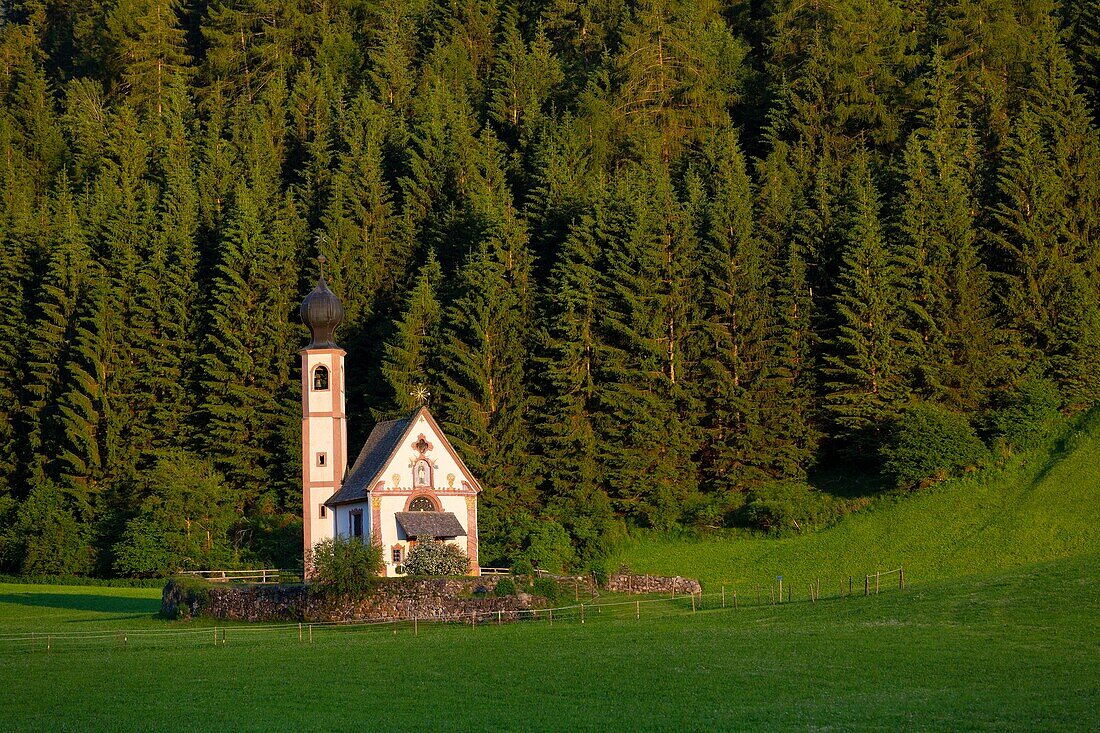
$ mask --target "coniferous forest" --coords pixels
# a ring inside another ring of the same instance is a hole
[[[1026,446],[1038,423],[1100,402],[1100,1],[1004,0],[592,0],[24,0],[0,4],[0,570],[30,574],[160,575],[175,568],[301,562],[299,351],[308,340],[296,307],[318,279],[318,255],[347,315],[336,337],[348,353],[348,412],[353,456],[375,420],[410,413],[418,384],[431,390],[431,408],[485,487],[480,503],[482,565],[520,562],[598,569],[624,527],[806,529],[854,506],[822,488],[844,476],[867,476],[875,486],[910,490]]]

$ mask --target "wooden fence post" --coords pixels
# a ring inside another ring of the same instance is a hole
[[[696,611],[695,593],[694,595],[694,593],[691,594],[692,607],[692,611],[693,615]]]
[[[737,591],[738,590],[734,589],[733,595],[734,609],[738,608],[738,600]]]
[[[585,623],[584,614],[584,604],[580,604],[580,621],[582,625]]]
[[[878,572],[877,571],[875,575],[876,579],[876,595],[879,594],[879,587],[880,573]]]
[[[497,612],[497,616],[498,626],[500,626],[502,622],[502,613],[499,609]]]
[[[213,632],[214,645],[217,645],[218,641],[218,637],[217,628],[215,625]]]
[[[418,619],[415,615],[413,618],[414,626],[414,636],[418,636]]]
[[[636,600],[636,620],[641,618],[640,617],[640,602]]]
[[[722,608],[725,608],[726,604],[725,597],[725,586],[723,585],[721,589],[721,600]]]
[[[904,568],[902,565],[899,569],[899,589],[904,589]]]
[[[865,596],[869,596],[869,575],[865,575]]]

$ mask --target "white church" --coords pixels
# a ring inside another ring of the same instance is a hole
[[[349,470],[348,465],[344,351],[333,342],[333,335],[344,314],[341,301],[327,286],[322,273],[318,283],[301,304],[300,315],[312,334],[310,343],[302,350],[302,438],[304,555],[319,541],[332,537],[361,537],[382,547],[385,576],[398,576],[409,552],[417,540],[429,537],[457,545],[470,558],[469,575],[478,575],[477,500],[480,487],[425,406],[406,418],[377,423]]]

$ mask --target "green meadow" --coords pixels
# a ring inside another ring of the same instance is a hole
[[[830,528],[803,536],[767,537],[758,534],[704,539],[643,534],[633,540],[621,551],[619,560],[640,573],[691,575],[708,587],[772,583],[779,574],[798,589],[820,579],[823,592],[852,576],[861,584],[864,574],[904,567],[910,583],[948,578],[1095,552],[1100,548],[1100,522],[1095,518],[1100,507],[1100,410],[1095,410],[1070,427],[1046,450],[1037,450],[1011,458],[1003,467],[990,469],[909,494],[873,499],[870,507],[847,516]]]
[[[685,598],[636,606],[587,606],[584,625],[576,612],[510,625],[392,627],[314,628],[312,644],[293,627],[227,627],[224,644],[213,644],[214,628],[155,620],[158,601],[151,590],[0,585],[0,622],[4,631],[80,632],[34,643],[0,641],[0,730],[297,730],[588,730],[1096,730],[1100,725],[1100,587],[1097,583],[1100,558],[1089,556],[931,583],[878,595],[723,609],[711,593],[696,614]]]
[[[0,584],[0,731],[334,730],[355,727],[374,731],[437,730],[882,730],[1100,730],[1100,545],[1094,511],[1100,507],[1100,418],[1094,415],[1071,429],[1049,450],[1015,457],[1005,465],[914,494],[882,499],[817,534],[789,537],[732,536],[712,541],[641,535],[621,555],[637,571],[700,577],[706,591],[693,610],[693,599],[600,597],[596,604],[570,608],[517,624],[323,626],[222,624],[160,620],[158,589]],[[896,574],[884,578],[880,595],[863,596],[862,575],[905,565],[907,585],[899,590]],[[794,602],[772,604],[767,590],[783,574]],[[821,599],[810,601],[809,584],[821,580]],[[846,578],[855,577],[853,596],[847,594]]]

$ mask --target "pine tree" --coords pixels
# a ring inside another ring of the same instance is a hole
[[[581,564],[599,563],[608,550],[612,508],[607,492],[606,472],[602,470],[596,425],[598,353],[603,312],[601,262],[602,243],[606,241],[609,212],[606,199],[601,197],[589,213],[581,216],[564,241],[560,255],[550,274],[542,305],[538,357],[534,365],[539,395],[536,425],[541,480],[549,492],[548,510],[569,531]]]
[[[203,446],[242,503],[251,503],[274,483],[272,463],[287,460],[286,451],[270,452],[282,436],[289,411],[285,401],[289,385],[289,295],[297,278],[287,278],[285,259],[276,230],[263,227],[251,190],[238,183],[232,214],[227,224],[212,289],[212,302],[200,361],[202,394]]]
[[[114,8],[108,21],[108,33],[117,35],[123,84],[129,98],[137,109],[150,111],[158,117],[164,114],[166,105],[177,107],[182,103],[191,70],[185,35],[180,18],[182,6],[180,0],[124,0]]]
[[[705,129],[723,125],[730,105],[736,100],[744,72],[742,65],[748,50],[729,30],[720,16],[711,7],[665,0],[643,0],[623,30],[622,47],[616,59],[615,73],[618,89],[616,109],[626,127],[647,136],[649,128],[656,133],[661,159],[670,160],[681,145],[697,140]]]
[[[395,334],[385,346],[385,356],[382,372],[393,393],[392,401],[403,415],[411,412],[419,404],[413,393],[418,386],[425,386],[431,394],[439,394],[438,377],[441,370],[440,356],[441,342],[439,330],[441,325],[442,311],[437,294],[441,284],[442,273],[433,253],[429,252],[429,258],[421,269],[416,284],[410,293],[401,319],[395,325]]]
[[[937,57],[929,81],[929,105],[923,116],[923,125],[909,138],[904,155],[906,177],[899,225],[902,236],[901,277],[906,284],[901,293],[903,329],[909,333],[908,357],[913,369],[913,386],[921,393],[957,409],[976,410],[984,401],[988,390],[1001,375],[997,329],[990,307],[991,287],[978,245],[979,148],[977,139],[954,95],[945,63]]]
[[[813,360],[815,341],[813,326],[815,308],[809,278],[809,260],[800,237],[796,236],[796,224],[805,218],[805,207],[787,143],[773,137],[771,151],[757,166],[758,187],[755,209],[757,213],[756,231],[770,267],[768,276],[775,323],[769,351],[771,389],[758,393],[762,418],[771,444],[769,473],[778,478],[803,478],[812,461],[821,436],[815,418],[816,377]]]
[[[604,288],[599,295],[607,302],[598,359],[597,430],[600,441],[600,459],[609,491],[618,510],[647,525],[664,529],[676,523],[686,501],[697,492],[697,477],[690,460],[697,444],[693,422],[685,417],[684,346],[694,327],[697,292],[693,291],[697,248],[688,219],[660,165],[652,165],[646,169],[634,168],[620,175],[613,194],[614,219],[605,255]]]
[[[873,446],[886,420],[895,413],[905,396],[899,365],[898,316],[896,310],[896,266],[887,247],[880,222],[880,202],[866,155],[858,155],[849,174],[845,203],[846,213],[843,225],[846,237],[836,291],[837,329],[825,361],[825,405],[842,434],[858,447]]]
[[[699,274],[705,288],[701,294],[703,306],[696,382],[705,442],[699,461],[706,488],[717,493],[746,488],[768,477],[772,439],[767,434],[761,409],[767,397],[774,317],[769,301],[768,260],[753,226],[753,191],[737,136],[731,132],[717,133],[705,149],[705,161],[699,173],[706,191],[700,225],[701,260],[706,263]]]
[[[489,114],[503,132],[504,139],[524,147],[531,138],[555,87],[562,83],[564,77],[560,63],[553,54],[545,34],[540,31],[530,44],[525,43],[521,35],[515,9],[511,7],[503,15],[501,35],[490,85]]]

